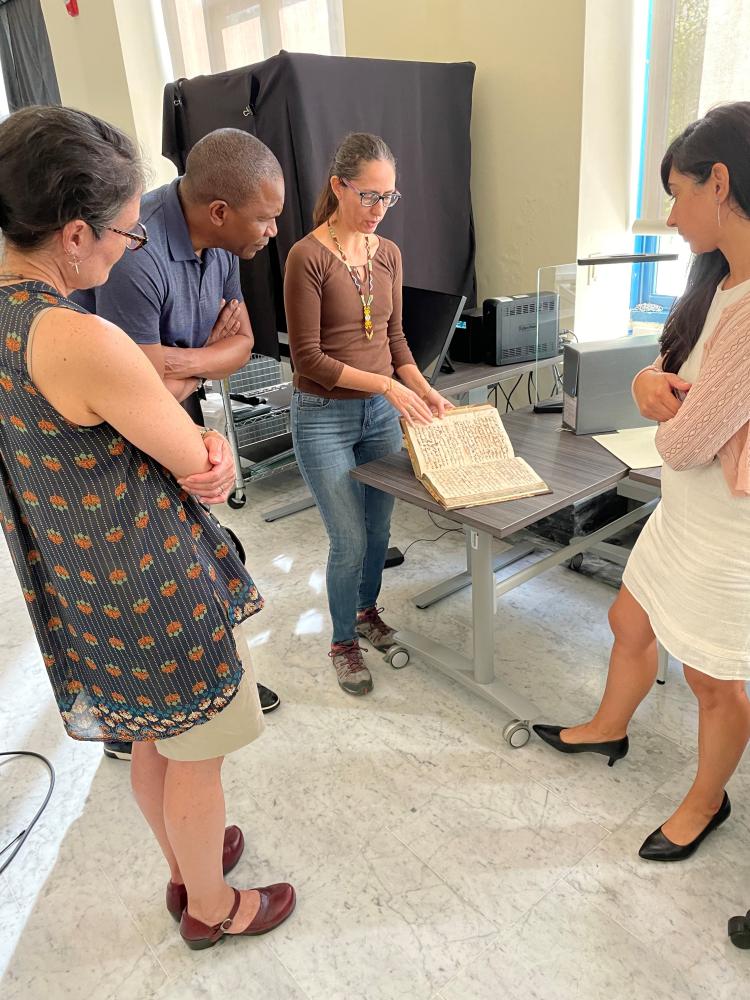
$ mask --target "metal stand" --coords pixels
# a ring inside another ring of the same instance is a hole
[[[669,655],[666,649],[661,644],[657,642],[658,667],[657,674],[657,684],[664,686],[666,684],[668,673],[668,663]]]
[[[283,518],[313,507],[315,506],[315,502],[311,495],[307,495],[299,500],[267,511],[263,516],[265,522],[270,523]]]
[[[503,737],[513,747],[522,747],[530,738],[530,723],[539,714],[535,705],[494,677],[494,619],[497,599],[529,580],[591,548],[651,513],[660,500],[656,498],[586,536],[580,537],[496,584],[494,577],[496,562],[492,555],[492,536],[488,533],[467,528],[470,580],[454,586],[464,575],[443,584],[452,587],[447,592],[454,593],[470,582],[472,587],[473,653],[471,660],[430,638],[406,630],[396,633],[394,649],[417,654],[426,662],[487,700],[499,706],[514,717],[504,728]],[[514,547],[501,555],[507,565],[520,558]],[[418,599],[423,602],[425,594]]]

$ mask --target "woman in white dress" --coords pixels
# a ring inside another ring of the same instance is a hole
[[[656,640],[684,664],[685,677],[699,705],[699,757],[696,777],[687,795],[672,816],[644,842],[639,853],[646,860],[677,861],[689,857],[708,834],[728,818],[731,809],[725,786],[738,764],[750,737],[750,707],[745,686],[750,677],[750,354],[750,101],[715,107],[672,142],[661,164],[662,183],[674,202],[666,224],[677,229],[695,253],[686,290],[667,319],[657,362],[635,376],[633,394],[643,416],[659,421],[656,442],[663,459],[662,501],[643,529],[623,575],[623,584],[609,614],[614,640],[604,697],[593,719],[576,727],[534,726],[539,736],[562,753],[595,752],[608,756],[610,765],[628,753],[627,730],[631,717],[652,686],[657,672]]]

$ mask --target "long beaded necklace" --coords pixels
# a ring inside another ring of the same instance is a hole
[[[373,285],[372,256],[371,258],[368,235],[364,237],[367,262],[368,295],[365,297],[361,283],[356,273],[349,263],[329,219],[328,224],[328,233],[352,279],[362,304],[363,310],[364,333],[367,339],[371,340],[374,332],[371,308],[374,300]]]

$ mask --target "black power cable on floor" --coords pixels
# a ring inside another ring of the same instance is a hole
[[[0,752],[0,757],[14,757],[27,756],[36,758],[42,761],[48,769],[50,774],[50,782],[48,790],[43,802],[26,828],[4,847],[0,851],[0,857],[10,850],[10,855],[0,866],[0,875],[5,871],[17,855],[49,802],[55,783],[55,773],[54,768],[50,761],[42,755],[31,751],[12,751],[10,752]]]
[[[444,525],[439,524],[435,519],[431,511],[427,511],[429,517],[432,523],[439,529],[443,529],[440,535],[434,538],[418,538],[412,541],[403,551],[404,557],[411,547],[419,542],[435,542],[441,539],[448,533],[457,532],[463,533],[463,529],[459,527],[452,527],[444,528]]]

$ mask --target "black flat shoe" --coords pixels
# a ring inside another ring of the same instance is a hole
[[[728,926],[728,935],[735,946],[742,949],[750,949],[750,910],[745,916],[736,916],[729,919]]]
[[[639,856],[646,860],[669,862],[685,860],[695,853],[700,844],[709,834],[723,823],[731,815],[731,804],[727,793],[725,791],[723,800],[719,809],[700,834],[692,841],[686,845],[677,845],[664,835],[661,827],[652,833],[644,842],[639,851]]]
[[[542,740],[560,752],[573,754],[589,752],[601,754],[609,758],[608,766],[612,766],[616,761],[625,757],[629,749],[629,740],[627,735],[621,739],[607,742],[571,744],[563,742],[560,737],[561,730],[567,727],[547,725],[533,725],[533,730]]]
[[[263,714],[268,714],[280,706],[280,697],[272,690],[258,682],[257,686],[260,703]]]

